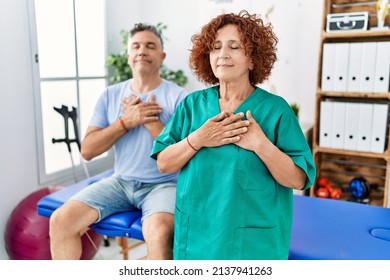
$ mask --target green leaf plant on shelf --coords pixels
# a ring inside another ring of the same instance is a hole
[[[299,119],[299,115],[300,107],[298,103],[291,103],[290,106],[297,118]]]
[[[132,72],[130,66],[128,65],[127,52],[127,43],[129,32],[122,29],[119,33],[121,35],[122,39],[123,50],[116,54],[110,54],[106,61],[106,65],[112,71],[110,75],[110,83],[112,84],[124,81],[128,79],[132,78]],[[175,83],[182,87],[186,85],[188,80],[183,71],[179,70],[175,71],[170,69],[163,64],[160,69],[161,77],[167,80]],[[164,30],[167,29],[167,26],[161,23],[157,23],[156,27],[161,36],[162,36]]]

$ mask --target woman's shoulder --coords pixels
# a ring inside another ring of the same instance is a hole
[[[207,88],[196,90],[189,93],[185,98],[186,102],[194,102],[199,100],[202,99],[202,100],[210,98],[211,96],[217,94],[218,96],[218,91],[217,87],[207,87]]]
[[[272,101],[272,103],[279,105],[283,104],[288,105],[287,101],[283,98],[283,97],[259,87],[256,87],[257,97],[268,101]]]

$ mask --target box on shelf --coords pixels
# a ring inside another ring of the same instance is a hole
[[[327,14],[326,32],[335,32],[358,31],[362,31],[367,30],[368,22],[368,12],[352,12],[348,13],[341,13]]]

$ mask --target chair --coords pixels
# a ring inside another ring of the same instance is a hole
[[[123,259],[127,260],[129,250],[144,243],[144,239],[142,234],[141,217],[141,211],[137,210],[133,211],[130,211],[113,214],[97,223],[91,225],[90,228],[94,230],[99,234],[111,237],[116,237],[116,240],[121,249],[120,253],[123,255]],[[112,175],[114,171],[111,169],[71,185],[48,195],[40,199],[37,204],[37,210],[39,215],[50,217],[52,213],[72,196],[76,193],[95,182]],[[141,241],[130,246],[128,244],[128,238],[140,240]]]

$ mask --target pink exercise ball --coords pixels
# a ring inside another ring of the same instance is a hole
[[[12,212],[7,222],[5,233],[5,248],[11,260],[51,260],[49,229],[49,218],[37,214],[37,203],[41,198],[62,188],[63,187],[46,187],[30,194],[18,204]],[[97,252],[86,235],[85,234],[82,238],[83,251],[81,259],[92,259]],[[103,237],[92,230],[87,232],[98,248],[103,240]]]

